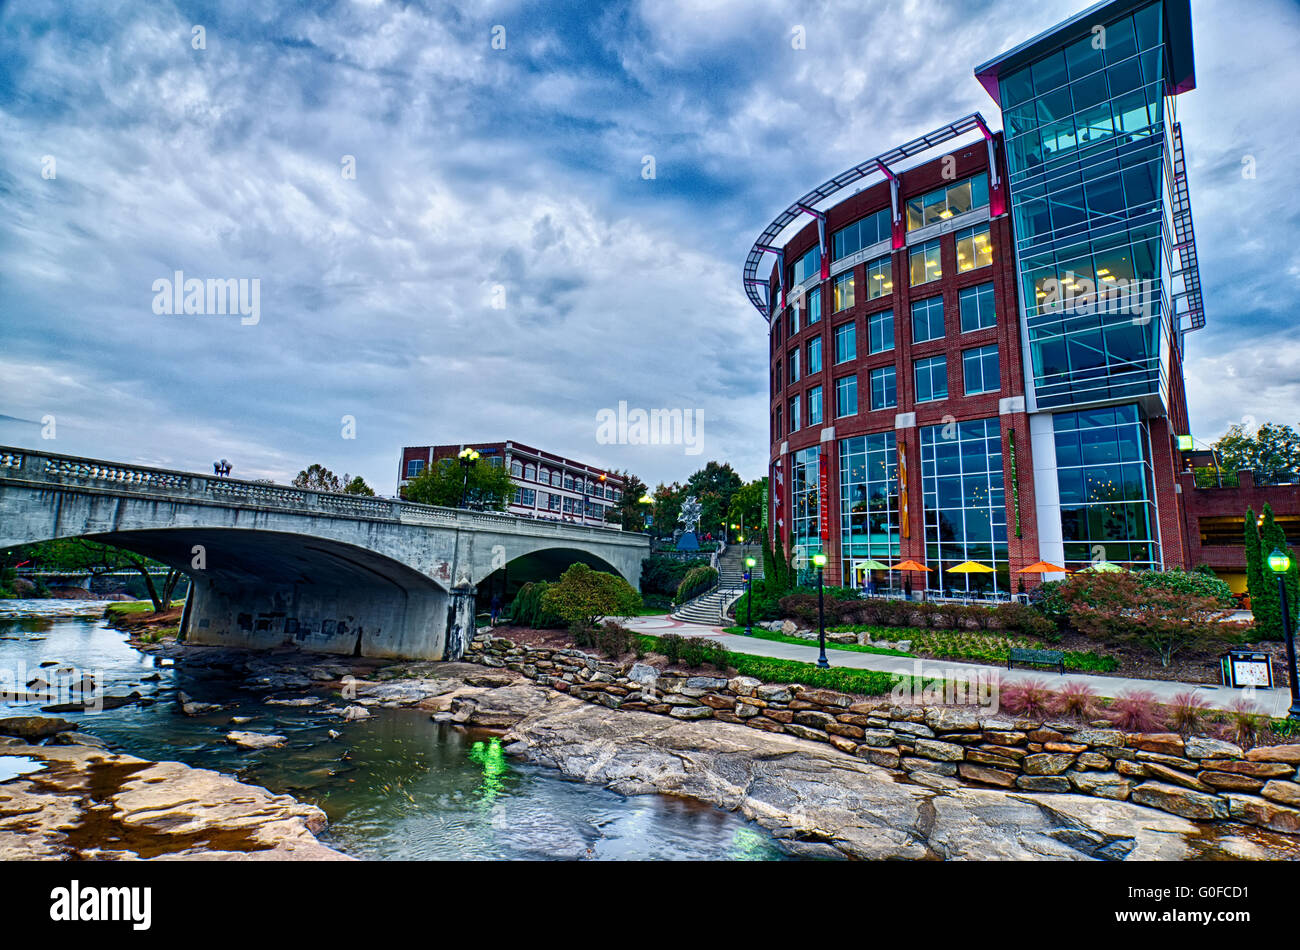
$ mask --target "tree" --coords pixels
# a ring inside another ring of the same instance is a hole
[[[455,458],[443,458],[426,468],[410,481],[404,491],[404,497],[412,502],[449,507],[461,507],[463,498],[466,506],[473,509],[504,511],[517,488],[505,467],[492,465],[481,460],[466,469]]]
[[[1287,424],[1263,423],[1252,434],[1241,423],[1233,426],[1213,445],[1221,459],[1221,466],[1225,472],[1234,474],[1239,470],[1249,469],[1257,472],[1257,481],[1262,484],[1272,484],[1294,480],[1300,476],[1300,435]]]
[[[761,531],[761,522],[763,509],[766,499],[765,483],[762,478],[745,484],[732,495],[726,514],[727,523],[743,526],[743,536],[751,537]]]
[[[28,561],[46,570],[57,572],[84,573],[95,576],[133,569],[140,573],[156,613],[169,609],[174,592],[184,573],[169,567],[160,588],[154,580],[155,572],[167,565],[115,546],[82,538],[64,538],[22,546],[13,557],[16,563]]]
[[[742,486],[742,480],[729,463],[710,462],[690,476],[685,487],[685,495],[694,495],[701,504],[701,515],[700,530],[704,533],[719,534],[722,530],[732,498]]]
[[[615,472],[614,475],[621,477],[623,483],[622,496],[606,513],[606,521],[619,525],[623,530],[634,531],[643,531],[645,527],[644,519],[646,506],[639,501],[647,492],[647,486],[636,476],[628,472]]]
[[[375,492],[364,480],[360,475],[353,477],[344,474],[342,492],[349,494],[375,497]]]
[[[1068,609],[1070,622],[1080,633],[1108,642],[1134,642],[1154,652],[1160,659],[1163,666],[1168,667],[1174,655],[1183,650],[1198,647],[1227,635],[1222,622],[1229,614],[1213,597],[1185,593],[1170,585],[1145,583],[1140,575],[1128,573],[1075,574],[1062,585],[1060,594]]]
[[[547,587],[542,597],[543,609],[561,618],[575,634],[594,629],[603,617],[624,618],[635,614],[641,607],[641,595],[622,578],[610,573],[597,571],[582,563],[573,563],[561,576],[560,581]]]
[[[1294,632],[1300,605],[1300,565],[1281,528],[1276,522],[1271,506],[1264,504],[1260,520],[1255,519],[1252,511],[1248,511],[1246,522],[1247,570],[1248,587],[1257,635],[1264,639],[1279,640],[1284,639],[1281,606],[1278,596],[1277,577],[1268,564],[1268,558],[1276,548],[1291,556],[1291,566],[1284,579],[1289,614]]]
[[[678,518],[686,495],[685,489],[675,481],[672,485],[659,484],[653,492],[653,520],[652,532],[658,537],[670,537],[679,526]]]
[[[314,463],[310,466],[299,472],[292,482],[292,486],[303,489],[326,492],[339,492],[343,488],[340,479],[331,471],[318,463]]]

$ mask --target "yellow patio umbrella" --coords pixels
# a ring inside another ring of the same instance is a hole
[[[996,572],[994,568],[984,564],[968,560],[946,570],[951,573],[991,573]]]

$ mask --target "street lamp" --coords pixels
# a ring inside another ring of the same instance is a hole
[[[457,457],[463,470],[463,488],[460,508],[466,508],[468,489],[468,479],[470,471],[476,463],[480,456],[479,452],[472,448],[466,447],[459,452]]]
[[[747,613],[746,622],[745,635],[752,636],[752,570],[756,563],[755,558],[751,556],[745,559],[746,569],[744,573],[744,578],[746,586]]]
[[[1291,560],[1287,553],[1276,547],[1268,558],[1268,565],[1277,577],[1278,589],[1284,635],[1287,648],[1289,667],[1289,677],[1292,699],[1288,715],[1291,720],[1300,720],[1300,680],[1298,682],[1296,654],[1289,607],[1287,601],[1285,578],[1291,567]]]
[[[813,563],[818,568],[819,640],[820,653],[817,663],[817,667],[825,669],[830,667],[826,654],[825,641],[823,573],[827,560],[824,553],[818,553],[813,556]]]

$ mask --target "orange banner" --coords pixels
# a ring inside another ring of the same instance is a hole
[[[897,444],[897,480],[899,495],[899,524],[901,537],[910,539],[910,523],[908,499],[908,484],[906,454],[906,442],[900,440]]]

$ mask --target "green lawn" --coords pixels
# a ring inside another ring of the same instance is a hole
[[[828,640],[825,648],[855,652],[911,658],[914,654],[903,651],[860,644],[845,644],[835,643]],[[818,642],[754,627],[752,637],[758,639],[807,646],[816,646]],[[744,626],[725,627],[727,633],[744,636]]]

